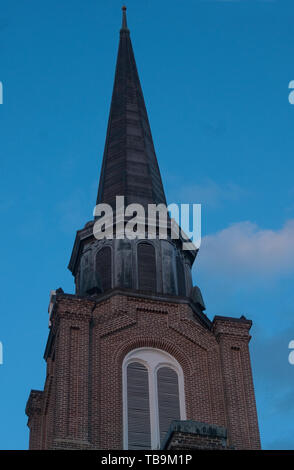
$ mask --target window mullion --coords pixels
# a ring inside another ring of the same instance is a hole
[[[152,449],[159,449],[159,422],[158,403],[157,388],[156,373],[154,368],[150,366],[149,373],[149,386],[150,408],[150,414],[151,436],[151,445]]]

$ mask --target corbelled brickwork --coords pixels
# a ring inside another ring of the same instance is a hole
[[[57,293],[51,317],[51,329],[45,354],[47,362],[47,375],[44,392],[32,391],[27,409],[31,434],[30,449],[58,449],[62,448],[85,449],[123,449],[122,422],[122,362],[127,352],[139,347],[154,347],[170,353],[180,364],[184,372],[187,419],[225,427],[228,432],[228,445],[237,449],[258,449],[260,445],[248,345],[251,322],[243,318],[239,319],[216,317],[213,322],[204,321],[193,310],[193,306],[188,299],[170,296],[165,298],[144,293],[115,290],[109,294],[90,297],[81,297]]]
[[[219,426],[213,426],[208,424],[190,420],[191,421],[173,421],[167,434],[165,441],[162,446],[162,450],[183,450],[187,451],[196,450],[233,450],[227,444],[227,432],[226,428]]]

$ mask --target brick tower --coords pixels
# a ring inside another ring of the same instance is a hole
[[[30,434],[29,449],[260,449],[260,442],[249,352],[251,322],[247,319],[216,316],[211,322],[203,312],[205,308],[199,288],[192,283],[191,269],[198,250],[183,250],[182,241],[173,239],[170,232],[167,239],[132,239],[118,236],[119,215],[116,209],[116,195],[123,196],[125,205],[139,203],[145,208],[150,204],[166,204],[165,196],[126,19],[126,10],[123,6],[123,17],[108,127],[97,199],[97,203],[109,204],[114,210],[114,217],[111,223],[116,237],[97,239],[92,233],[97,217],[77,232],[69,267],[75,279],[76,291],[74,295],[64,293],[62,289],[51,292],[49,311],[49,335],[44,355],[47,365],[46,381],[43,391],[31,390],[26,409]],[[155,231],[159,222],[155,219]]]

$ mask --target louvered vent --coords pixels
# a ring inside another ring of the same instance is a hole
[[[172,420],[180,420],[180,411],[179,394],[178,377],[177,373],[172,369],[168,367],[161,367],[158,371],[157,375],[158,391],[159,422],[160,436],[160,442],[162,443],[165,437],[170,425]]]
[[[127,366],[127,393],[128,415],[128,449],[151,449],[151,439],[150,418],[149,397],[148,374],[147,368],[143,365],[137,362],[133,362]]]
[[[101,249],[97,252],[96,259],[96,271],[98,279],[101,283],[101,284],[103,291],[107,291],[107,290],[111,289],[111,248],[109,247],[105,247]]]
[[[140,290],[151,291],[156,292],[156,265],[155,250],[153,246],[149,243],[140,243],[138,246],[138,268],[139,288]]]
[[[179,256],[177,256],[176,261],[177,274],[178,286],[178,295],[183,296],[187,295],[186,294],[185,278],[185,274],[182,260],[181,259]]]

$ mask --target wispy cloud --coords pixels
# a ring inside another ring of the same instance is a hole
[[[216,233],[203,238],[200,250],[201,254],[199,261],[200,269],[204,272],[211,273],[215,276],[219,275],[234,279],[246,276],[252,276],[256,279],[271,279],[294,272],[294,219],[289,219],[282,228],[278,230],[262,229],[255,224],[249,221],[245,222],[236,223]]]
[[[208,208],[217,208],[228,202],[232,202],[240,200],[244,196],[248,195],[248,191],[242,188],[238,185],[232,182],[228,182],[221,185],[210,179],[206,179],[202,184],[197,184],[187,185],[179,190],[177,194],[177,202],[195,203],[199,203]]]

